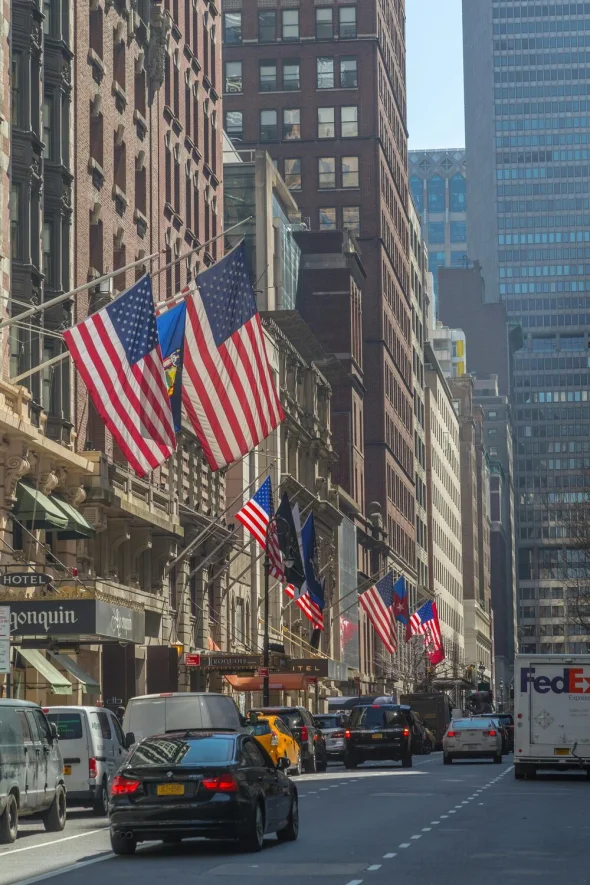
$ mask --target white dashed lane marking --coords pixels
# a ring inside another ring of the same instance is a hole
[[[391,859],[397,856],[397,854],[395,853],[388,853],[383,856],[385,860],[386,859]]]
[[[367,871],[376,871],[380,869],[381,869],[382,865],[380,864],[374,864],[368,867],[367,866]]]

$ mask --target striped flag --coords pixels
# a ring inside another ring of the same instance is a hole
[[[324,621],[323,612],[319,605],[312,598],[308,592],[304,592],[301,596],[295,598],[295,589],[293,585],[289,585],[285,588],[285,592],[291,599],[295,599],[296,603],[301,610],[311,622],[316,629],[324,630]]]
[[[186,323],[183,368],[183,405],[212,470],[217,470],[238,460],[263,440],[283,421],[285,416],[278,397],[265,348],[264,334],[247,268],[245,248],[243,243],[197,277],[198,290],[190,291],[186,298]]]
[[[424,638],[424,646],[431,664],[435,665],[442,662],[445,656],[439,619],[436,604],[435,602],[428,601],[423,606],[410,616],[409,627],[409,635],[422,635]]]
[[[390,572],[379,581],[360,595],[359,602],[375,629],[387,650],[393,655],[397,649],[397,639],[394,608],[393,572]]]
[[[150,277],[146,274],[126,292],[79,324],[64,332],[64,339],[97,411],[135,472],[142,476],[166,461],[176,449],[176,440],[156,322]]]

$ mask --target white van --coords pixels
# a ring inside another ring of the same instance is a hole
[[[244,722],[232,697],[215,693],[179,692],[140,696],[129,699],[123,721],[123,726],[127,747],[146,737],[184,729],[191,730],[216,729],[239,731],[244,729]]]
[[[101,815],[107,815],[110,781],[127,756],[122,728],[115,715],[109,710],[101,707],[67,706],[53,706],[43,708],[50,723],[55,723],[59,740],[59,747],[63,758],[68,807],[77,806],[92,807],[95,813]]]

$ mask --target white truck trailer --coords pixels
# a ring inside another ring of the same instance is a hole
[[[590,655],[558,655],[546,654],[528,655],[522,654],[515,657],[514,696],[515,745],[514,754],[515,779],[535,776],[537,770],[545,769],[562,770],[570,769],[585,770],[590,778]]]

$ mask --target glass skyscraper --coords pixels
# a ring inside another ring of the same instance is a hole
[[[529,652],[577,652],[590,650],[590,638],[582,635],[568,614],[569,573],[575,556],[556,514],[561,506],[580,500],[590,467],[590,369],[588,359],[588,332],[590,318],[590,3],[502,0],[463,0],[466,136],[468,163],[468,257],[481,260],[486,286],[486,300],[505,300],[509,321],[521,323],[526,346],[514,355],[512,397],[516,431],[516,478],[520,649]]]

